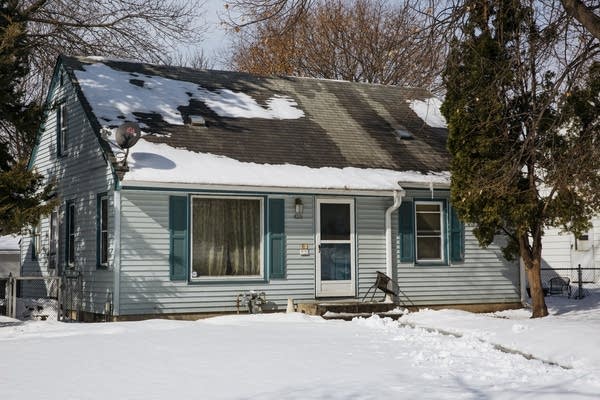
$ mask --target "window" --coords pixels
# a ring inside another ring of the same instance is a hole
[[[75,260],[75,205],[73,201],[68,201],[66,207],[66,235],[65,258],[65,264],[69,267],[73,267]]]
[[[58,210],[53,210],[50,216],[50,228],[48,258],[48,268],[56,268],[57,262],[58,235]]]
[[[422,261],[444,261],[444,239],[443,204],[440,202],[415,202],[415,209],[416,258],[417,262]]]
[[[259,198],[236,198],[192,197],[192,237],[191,241],[192,255],[191,278],[256,277],[263,276],[262,258],[263,248],[263,200]]]
[[[66,155],[67,145],[67,110],[65,102],[59,104],[57,110],[56,122],[57,126],[57,152],[58,156]]]
[[[39,221],[37,225],[33,227],[31,232],[32,248],[31,259],[35,261],[36,260],[38,259],[39,254],[41,250],[41,234],[40,236],[41,230],[41,221]]]
[[[100,267],[108,267],[108,197],[105,193],[98,196],[97,208],[97,265]]]

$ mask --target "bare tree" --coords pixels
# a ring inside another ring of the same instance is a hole
[[[440,82],[438,78],[444,61],[445,47],[443,38],[430,35],[426,28],[428,21],[424,14],[416,12],[405,3],[393,5],[385,0],[329,0],[313,4],[312,8],[288,11],[285,18],[268,18],[240,30],[232,54],[231,62],[234,69],[260,74],[278,74],[297,75],[385,84],[425,87],[438,91]],[[259,13],[256,18],[263,18]]]
[[[214,61],[208,58],[205,54],[203,50],[199,50],[195,48],[187,52],[185,51],[181,51],[174,54],[168,56],[166,60],[166,64],[174,66],[178,66],[191,68],[196,69],[210,69],[214,68]]]
[[[598,13],[600,10],[600,2],[597,1],[587,4],[583,1],[577,0],[561,0],[562,3],[567,13],[581,23],[595,38],[600,40],[600,16]]]
[[[167,62],[174,49],[185,43],[197,43],[205,30],[195,24],[203,10],[202,3],[190,0],[0,0],[0,8],[6,13],[10,12],[10,18],[5,17],[6,26],[0,26],[0,39],[10,37],[9,27],[19,29],[19,50],[27,53],[27,74],[16,81],[21,102],[28,105],[26,115],[8,120],[0,114],[0,142],[6,146],[14,160],[27,158],[33,143],[40,107],[44,100],[56,59],[59,54],[82,55],[94,55],[133,59],[158,63]]]
[[[173,48],[183,43],[196,43],[200,40],[203,30],[194,24],[202,9],[202,4],[189,0],[179,1],[165,0],[25,0],[19,2],[19,9],[27,24],[28,44],[31,53],[30,60],[31,68],[29,93],[38,97],[45,95],[43,90],[35,90],[35,88],[46,88],[57,56],[62,53],[74,55],[97,55],[141,60],[160,63],[166,61]]]

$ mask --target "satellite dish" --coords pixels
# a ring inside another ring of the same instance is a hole
[[[139,139],[141,135],[141,131],[139,125],[133,122],[125,122],[117,128],[116,135],[116,141],[119,147],[123,149],[128,149],[135,145]]]

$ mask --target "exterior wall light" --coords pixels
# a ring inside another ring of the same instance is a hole
[[[294,218],[298,219],[302,219],[303,217],[303,204],[301,198],[296,198],[295,201],[295,213]]]

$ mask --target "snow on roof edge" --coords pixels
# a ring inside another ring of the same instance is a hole
[[[448,185],[450,177],[449,172],[433,172],[426,174],[413,171],[398,171],[383,169],[371,169],[351,167],[339,168],[331,167],[313,168],[305,166],[289,164],[262,164],[240,161],[229,157],[205,153],[198,153],[188,150],[150,142],[142,138],[130,151],[128,161],[129,171],[124,174],[122,185],[137,182],[154,182],[164,184],[186,184],[258,187],[301,189],[375,191],[402,190],[400,184]]]
[[[20,236],[12,235],[6,235],[4,236],[0,236],[0,251],[4,251],[11,250],[15,251],[20,249],[20,242],[21,238]]]

